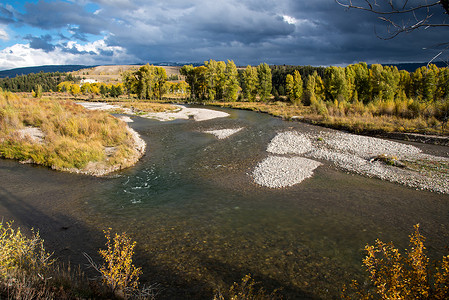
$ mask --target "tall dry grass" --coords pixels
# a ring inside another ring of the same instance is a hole
[[[72,102],[46,99],[33,99],[22,97],[0,90],[0,157],[26,161],[58,169],[68,169],[72,168],[83,169],[90,162],[103,162],[107,165],[124,160],[132,155],[133,140],[131,135],[122,121],[103,112],[89,111]],[[20,130],[28,127],[39,128],[44,136],[42,142],[37,142],[25,134],[20,134]],[[115,151],[112,156],[106,156],[105,147],[115,147],[121,151]]]
[[[422,103],[410,99],[398,100],[392,101],[382,101],[372,102],[366,105],[361,102],[352,102],[340,101],[328,102],[320,100],[312,101],[311,106],[295,105],[283,102],[259,103],[261,102],[210,102],[206,104],[210,105],[263,112],[286,119],[298,118],[306,122],[333,128],[342,129],[357,133],[370,132],[403,132],[433,134],[449,135],[449,128],[447,121],[443,121],[445,112],[449,111],[449,103],[442,101],[430,104]]]

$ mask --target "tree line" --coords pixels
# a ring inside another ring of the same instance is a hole
[[[223,61],[210,60],[205,62],[204,66],[193,67],[192,65],[183,66],[180,70],[180,74],[184,76],[191,92],[191,98],[196,101],[211,100],[235,101],[239,98],[239,94],[250,101],[255,101],[257,97],[264,102],[269,99],[271,95],[272,85],[272,76],[270,67],[265,62],[256,67],[248,66],[243,70],[239,72],[233,60]]]
[[[12,92],[31,92],[37,89],[37,86],[40,86],[43,92],[47,92],[56,91],[58,84],[64,81],[79,82],[79,78],[75,78],[71,74],[56,72],[49,73],[39,72],[41,73],[30,74],[17,76],[12,78],[0,78],[0,88]]]
[[[125,90],[122,83],[113,84],[109,84],[97,82],[93,83],[85,83],[81,84],[68,81],[63,81],[57,85],[57,92],[65,92],[69,93],[74,96],[83,94],[84,95],[100,95],[103,97],[112,97],[116,98],[120,96],[125,94]]]

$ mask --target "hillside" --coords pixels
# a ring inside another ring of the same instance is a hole
[[[71,72],[72,75],[81,77],[83,79],[91,79],[95,80],[99,82],[110,83],[114,83],[121,82],[121,74],[129,70],[137,70],[142,65],[104,65],[102,66],[98,66],[86,68]],[[180,66],[160,66],[166,70],[168,78],[172,75],[179,75]]]

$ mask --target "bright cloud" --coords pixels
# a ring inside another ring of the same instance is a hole
[[[0,40],[8,41],[9,40],[9,36],[5,29],[0,27]]]
[[[297,20],[293,17],[286,15],[284,15],[283,18],[283,20],[289,24],[295,24],[299,21]]]
[[[82,45],[75,42],[70,42],[64,45],[59,45],[52,51],[46,51],[42,49],[31,48],[30,44],[16,44],[0,51],[0,70],[24,67],[46,65],[84,64],[86,65],[109,64],[118,64],[135,60],[135,58],[127,54],[126,50],[117,46],[107,46],[104,39]]]

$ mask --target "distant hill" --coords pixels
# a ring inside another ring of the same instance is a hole
[[[76,71],[86,68],[90,68],[92,66],[78,65],[49,65],[45,66],[27,67],[21,68],[17,68],[8,70],[0,71],[0,78],[4,78],[7,77],[12,78],[21,75],[25,75],[29,74],[42,72],[47,73],[58,72],[62,73]]]

